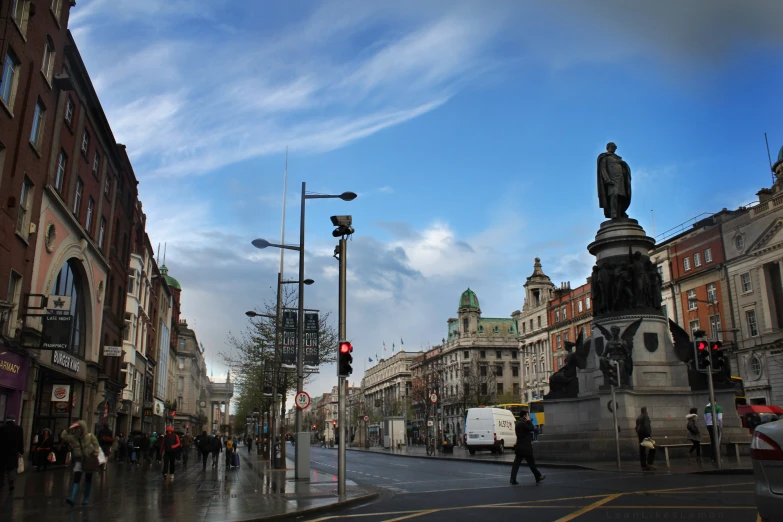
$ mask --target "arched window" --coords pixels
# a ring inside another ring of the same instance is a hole
[[[84,296],[84,286],[80,275],[75,266],[78,261],[70,258],[62,267],[53,288],[52,294],[71,297],[71,307],[69,311],[56,312],[54,313],[68,314],[72,315],[71,347],[70,352],[83,357],[84,355],[86,341],[85,336],[86,331],[85,320],[86,318]]]

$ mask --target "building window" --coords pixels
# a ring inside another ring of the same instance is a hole
[[[516,350],[512,350],[511,354],[511,358],[514,360],[518,359],[517,358],[517,352]]]
[[[567,309],[566,307],[562,307],[562,319],[565,321],[567,318]]]
[[[581,300],[580,299],[577,303],[577,307],[578,313],[582,313],[583,311],[583,304]]]
[[[135,296],[136,278],[136,269],[128,269],[128,294]]]
[[[696,310],[697,308],[697,300],[696,291],[694,290],[690,290],[687,292],[688,306],[688,310]]]
[[[481,359],[485,359],[486,357],[486,351],[482,350],[480,352],[480,357]]]
[[[33,185],[29,177],[25,173],[20,195],[16,230],[25,240],[29,235],[31,210],[32,206],[33,190]]]
[[[51,84],[55,61],[55,49],[53,41],[51,37],[47,34],[41,71],[49,83]]]
[[[22,276],[11,269],[10,275],[8,291],[6,300],[14,304],[10,311],[4,334],[13,339],[16,335],[16,325],[18,316],[19,306],[21,298],[22,282]]]
[[[512,377],[519,377],[519,367],[517,366],[512,366]]]
[[[184,391],[184,377],[180,376],[177,380],[177,391],[180,392]]]
[[[177,407],[178,411],[182,411],[183,409],[183,397],[178,397],[177,402]]]
[[[98,244],[99,248],[102,248],[104,243],[105,235],[105,231],[106,221],[104,217],[101,217],[100,224],[98,240]]]
[[[134,402],[138,402],[141,395],[142,381],[142,373],[137,371],[136,374],[136,381],[134,391]]]
[[[512,387],[513,391],[513,395],[518,396],[520,392],[519,385],[518,383],[513,383]]]
[[[179,341],[179,348],[180,350],[184,350],[185,348],[185,340],[184,338],[180,338]]]
[[[717,301],[717,291],[716,284],[714,283],[708,283],[707,286],[707,298],[708,302],[713,304],[718,302]]]
[[[60,154],[58,156],[58,161],[56,173],[55,178],[55,187],[58,192],[61,192],[63,187],[66,173],[68,159],[65,151],[61,150]]]
[[[83,136],[81,146],[81,151],[86,157],[89,147],[90,137],[89,133],[86,129],[83,134]]]
[[[748,273],[741,274],[740,279],[741,279],[742,293],[748,293],[752,292],[752,284],[751,279],[749,271]]]
[[[104,185],[104,193],[106,197],[110,198],[111,194],[111,183],[110,178],[111,177],[107,176]]]
[[[87,209],[87,213],[85,223],[85,229],[90,235],[91,229],[91,224],[94,208],[94,201],[92,197],[89,197],[88,202]]]
[[[502,351],[498,350],[496,352],[496,357],[497,359],[501,359],[502,357]]]
[[[130,342],[131,340],[131,334],[133,322],[132,321],[132,316],[130,313],[126,313],[125,316],[124,340]]]
[[[73,213],[76,215],[77,219],[79,214],[81,201],[84,188],[84,185],[81,179],[78,179],[77,182],[75,195],[74,200]]]
[[[757,325],[756,316],[755,310],[751,309],[746,311],[746,317],[748,333],[750,337],[755,337],[759,334]]]
[[[463,321],[463,331],[464,333],[468,333],[469,329],[469,320],[468,318],[464,318]]]
[[[479,333],[483,333],[484,331],[484,327],[481,325],[479,325],[478,329]]]
[[[700,324],[699,320],[689,321],[689,325],[691,332],[692,336],[694,332],[700,329]]]
[[[558,335],[556,337],[556,348],[559,349],[561,348],[561,337],[562,336]]]
[[[465,359],[469,359],[469,352],[470,351],[466,350],[464,351],[463,352],[463,358]]]
[[[70,128],[72,124],[74,111],[74,104],[72,98],[69,96],[66,103],[64,120]]]
[[[560,315],[559,310],[555,310],[555,323],[559,322],[560,320]]]
[[[497,393],[498,395],[502,395],[503,393],[503,383],[497,383]]]
[[[51,5],[51,9],[53,14],[58,21],[59,23],[61,4],[62,6],[62,0],[52,0]]]
[[[526,333],[526,323],[524,322],[522,322],[522,333]]]
[[[179,357],[178,360],[178,369],[183,370],[185,369],[185,358],[183,357]]]
[[[761,361],[758,356],[754,355],[751,361],[751,368],[753,376],[758,379],[760,376],[761,378],[762,368]]]
[[[71,306],[69,310],[64,310],[54,314],[70,314],[72,323],[70,345],[70,352],[83,357],[86,344],[85,334],[86,330],[85,290],[86,286],[82,281],[80,269],[83,270],[81,262],[72,257],[62,267],[50,294],[71,297]]]
[[[721,318],[718,314],[709,317],[711,332],[711,339],[716,340],[723,341],[722,334]]]
[[[498,326],[494,326],[493,328],[493,332],[495,333],[499,333],[499,328]]]
[[[533,319],[530,319],[530,328],[531,332],[533,331],[534,327]]]
[[[38,100],[34,111],[32,124],[30,137],[30,141],[37,151],[40,149],[43,132],[46,110],[42,102]]]
[[[30,0],[15,0],[11,2],[12,4],[12,18],[19,28],[22,34],[26,36],[26,32],[30,11]]]
[[[99,178],[100,156],[100,154],[96,150],[94,157],[93,165],[92,168],[92,172],[96,180],[100,179]]]
[[[685,257],[683,260],[684,268],[685,271],[689,271],[691,268],[690,262],[690,258],[689,257]]]
[[[9,109],[13,112],[13,109],[19,76],[20,62],[14,53],[9,49],[6,55],[4,63],[2,76],[0,79],[0,97]]]
[[[701,260],[700,253],[694,253],[694,266],[697,267],[701,266]]]
[[[487,375],[487,368],[486,364],[482,364],[480,367],[480,376],[482,377],[486,377]]]
[[[661,306],[661,309],[663,317],[668,318],[668,313],[667,304],[666,306],[665,304]]]
[[[541,326],[541,315],[537,316],[537,324],[540,329]],[[531,330],[532,328],[532,319],[531,321]]]
[[[712,262],[711,248],[707,248],[704,252],[705,263],[709,263]]]
[[[741,251],[744,247],[744,237],[740,234],[735,237],[735,248],[739,251]]]
[[[503,366],[501,365],[496,365],[495,370],[495,376],[502,377],[503,375]]]

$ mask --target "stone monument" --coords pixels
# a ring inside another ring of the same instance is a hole
[[[627,212],[631,202],[631,168],[616,152],[617,146],[610,142],[597,159],[597,184],[599,204],[607,220],[601,223],[594,241],[586,248],[596,259],[591,278],[593,313],[590,338],[585,340],[582,334],[569,352],[568,361],[550,380],[551,393],[544,400],[545,426],[536,448],[536,456],[543,460],[614,460],[616,455],[610,385],[607,375],[612,361],[619,361],[620,384],[616,392],[622,455],[624,459],[638,459],[638,442],[635,431],[635,420],[643,406],[647,407],[652,421],[653,439],[659,442],[685,442],[685,417],[692,406],[702,412],[709,399],[706,391],[694,391],[689,381],[689,362],[693,358],[682,335],[676,349],[671,337],[668,319],[662,313],[661,278],[649,255],[656,242]],[[742,437],[739,416],[729,414],[734,403],[734,390],[716,391],[716,401],[724,407],[724,436]]]

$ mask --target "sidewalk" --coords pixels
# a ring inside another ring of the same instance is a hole
[[[160,466],[145,470],[110,461],[108,471],[93,475],[93,488],[89,506],[81,507],[81,494],[76,508],[72,508],[64,502],[70,488],[71,470],[62,468],[40,472],[27,472],[18,477],[15,490],[9,494],[7,484],[0,494],[0,519],[11,522],[94,519],[102,522],[125,521],[192,521],[225,522],[272,520],[324,511],[374,499],[378,494],[348,480],[344,499],[337,496],[337,477],[311,470],[309,482],[294,480],[293,461],[287,460],[287,470],[270,470],[269,465],[253,452],[249,455],[245,447],[240,447],[241,468],[226,471],[222,453],[217,468],[212,467],[210,457],[205,473],[192,451],[186,469],[178,462],[174,480],[162,481]]]
[[[462,460],[508,466],[512,465],[514,458],[514,451],[506,451],[501,455],[484,452],[479,452],[471,456],[465,447],[456,447],[451,455],[437,452],[435,456],[427,457],[425,446],[412,446],[401,449],[385,449],[377,447],[367,449],[355,448],[348,448],[349,451],[366,452],[391,455],[400,457],[423,458],[433,458],[441,460]],[[686,459],[670,459],[671,466],[667,468],[662,451],[656,457],[657,472],[686,473],[715,473],[738,474],[753,474],[751,458],[747,456],[743,456],[738,464],[736,457],[722,457],[722,470],[717,470],[708,460],[699,466],[695,463],[689,464]],[[571,469],[580,469],[602,471],[618,471],[616,461],[579,462],[575,463],[541,461],[537,460],[537,465],[541,467]],[[642,473],[637,460],[622,460],[622,471],[638,471]]]

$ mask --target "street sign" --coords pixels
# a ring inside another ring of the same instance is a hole
[[[370,419],[369,416],[365,415],[364,417],[363,415],[363,421],[365,422],[369,422]]]
[[[122,347],[118,346],[104,346],[104,357],[123,357],[123,352]]]
[[[437,393],[433,392],[430,396],[430,401],[434,404],[438,402],[438,397]]]
[[[308,393],[304,391],[301,391],[296,394],[295,399],[296,406],[301,410],[307,409],[310,405],[310,397]]]

